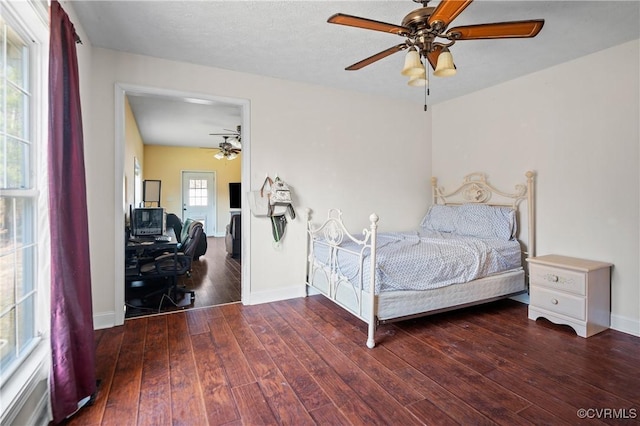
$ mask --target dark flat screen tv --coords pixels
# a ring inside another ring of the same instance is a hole
[[[240,209],[242,204],[241,189],[241,182],[229,182],[229,194],[230,208],[235,209]]]

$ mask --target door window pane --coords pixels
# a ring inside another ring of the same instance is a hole
[[[189,179],[189,206],[207,206],[208,202],[207,179]]]

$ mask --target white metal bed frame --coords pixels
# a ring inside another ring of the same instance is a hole
[[[311,222],[311,211],[307,210],[308,251],[307,256],[307,295],[311,287],[368,324],[367,346],[372,349],[375,345],[375,332],[378,324],[412,318],[489,302],[526,292],[527,286],[524,265],[521,269],[461,284],[456,284],[438,289],[418,291],[396,291],[377,294],[373,291],[366,291],[363,280],[363,269],[368,266],[370,280],[367,289],[375,289],[376,242],[379,217],[374,213],[369,216],[370,225],[362,231],[362,238],[357,238],[348,231],[342,220],[342,211],[330,208],[327,220],[316,228]],[[534,172],[527,171],[525,184],[517,184],[513,193],[500,191],[487,182],[486,174],[477,172],[465,176],[460,187],[449,193],[437,186],[437,178],[431,178],[433,204],[455,205],[466,203],[478,203],[497,206],[508,206],[515,209],[518,222],[522,223],[520,205],[525,200],[527,205],[527,240],[525,245],[519,237],[524,259],[535,255],[535,225]],[[337,256],[341,252],[347,251],[359,257],[359,268],[355,285],[337,271]],[[325,263],[316,261],[314,250],[316,243],[328,247],[328,258]],[[357,251],[344,249],[340,244],[348,238],[359,246]],[[384,312],[387,306],[400,306],[403,310],[405,305],[412,305],[400,315],[396,311]],[[424,301],[416,303],[418,293],[425,296]],[[370,252],[368,265],[363,257]],[[455,294],[447,294],[453,288]],[[519,234],[522,226],[518,226]],[[477,285],[482,280],[482,286]]]

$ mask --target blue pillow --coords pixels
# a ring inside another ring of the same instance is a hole
[[[455,221],[456,215],[456,208],[459,206],[452,206],[435,204],[431,206],[421,223],[421,227],[426,230],[451,233],[456,231]]]
[[[503,206],[494,206],[483,204],[469,203],[457,206],[435,205],[431,206],[421,224],[422,228],[433,231],[443,232],[486,239],[492,239],[509,240],[515,237],[517,232],[516,213],[514,208]]]

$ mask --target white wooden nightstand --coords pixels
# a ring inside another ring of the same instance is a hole
[[[581,259],[557,255],[546,255],[527,259],[529,263],[530,287],[530,302],[528,312],[529,319],[534,320],[543,317],[556,324],[565,324],[571,326],[576,332],[578,336],[589,337],[610,327],[610,285],[611,263]]]

